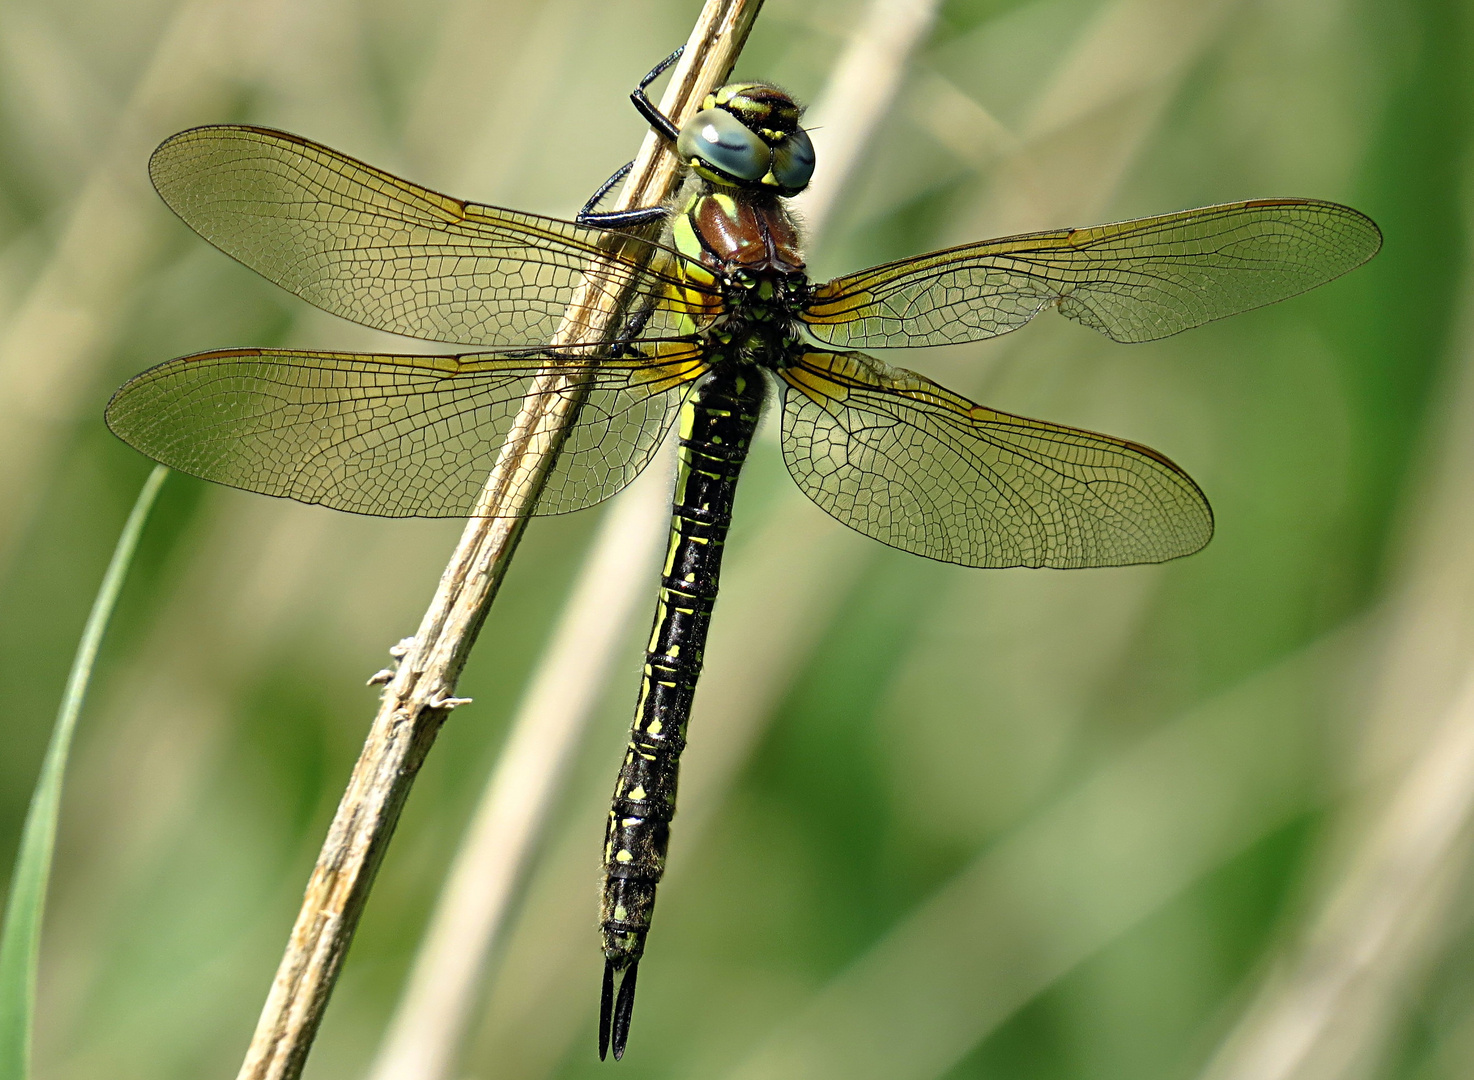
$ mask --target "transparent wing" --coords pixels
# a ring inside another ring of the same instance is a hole
[[[791,475],[805,494],[842,523],[891,546],[943,561],[978,567],[1098,567],[1162,561],[1195,552],[1210,540],[1213,527],[1210,505],[1193,481],[1171,461],[1147,447],[1104,435],[1009,415],[979,406],[909,371],[891,368],[864,354],[811,352],[783,373],[783,452]]]
[[[553,515],[590,506],[624,488],[647,464],[685,397],[681,390],[705,370],[696,345],[672,342],[659,358],[601,360],[596,367],[570,353],[547,350],[517,355],[407,356],[245,349],[203,353],[169,361],[131,379],[114,396],[105,414],[111,430],[139,451],[179,471],[246,490],[376,516],[462,517],[469,514],[495,461],[509,427],[540,373],[587,375],[588,393],[534,512]]]
[[[430,191],[309,141],[283,132],[244,126],[211,126],[185,131],[162,143],[150,160],[150,175],[164,201],[205,239],[273,282],[326,311],[375,328],[429,340],[484,346],[536,345],[549,341],[592,261],[599,260],[610,272],[603,293],[633,288],[656,310],[646,330],[655,335],[678,324],[661,316],[674,301],[661,270],[680,266],[679,254],[647,244],[654,270],[600,248],[610,234],[561,220],[469,203]],[[629,239],[624,251],[637,252],[643,242]]]
[[[1051,231],[967,245],[872,268],[819,286],[802,317],[818,340],[841,347],[865,348],[938,345],[985,339],[1019,328],[1047,306],[1122,343],[1152,340],[1302,293],[1360,266],[1378,251],[1382,238],[1376,224],[1356,210],[1326,201],[1283,199],[1233,203],[1088,228]]]

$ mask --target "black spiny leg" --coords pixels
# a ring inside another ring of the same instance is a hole
[[[633,161],[622,166],[604,182],[586,203],[575,219],[580,224],[609,229],[635,228],[661,220],[669,213],[664,207],[640,208],[622,211],[597,212],[593,210],[615,185],[627,175],[633,166]]]
[[[664,207],[651,207],[599,213],[594,209],[614,186],[627,175],[634,163],[630,162],[619,169],[596,191],[576,217],[576,221],[581,224],[610,229],[635,228],[661,220],[668,214]],[[663,60],[646,75],[631,94],[632,103],[649,124],[674,144],[680,133],[675,124],[652,103],[646,93],[647,87],[676,62],[684,52],[683,45]]]
[[[596,191],[587,201],[575,219],[582,223],[591,216],[601,216],[593,213],[596,207],[615,185],[629,173],[634,164],[633,161],[626,163],[615,171]]]
[[[652,127],[663,134],[672,142],[676,141],[679,131],[675,124],[652,103],[646,93],[648,86],[670,67],[676,63],[683,53],[685,46],[681,46],[663,60],[646,75],[631,94],[631,102]]]

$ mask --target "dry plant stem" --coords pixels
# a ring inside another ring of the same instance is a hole
[[[401,1002],[370,1074],[371,1080],[442,1080],[451,1070],[487,967],[570,754],[622,638],[631,606],[650,588],[645,574],[669,532],[663,504],[668,504],[668,487],[656,494],[654,477],[645,476],[638,491],[626,493],[591,548],[580,584],[567,604],[560,628],[539,666],[438,901]],[[820,141],[823,167],[802,203],[809,236],[821,229],[861,150],[895,94],[911,50],[922,39],[934,16],[934,0],[872,0],[823,96]]]
[[[828,79],[823,93],[804,120],[814,130],[812,136],[821,166],[810,186],[794,200],[805,225],[806,243],[813,248],[876,129],[898,95],[911,56],[930,31],[938,5],[937,0],[872,0],[854,31]]]
[[[506,925],[515,892],[526,869],[562,772],[622,638],[629,606],[650,589],[647,567],[663,550],[668,530],[668,485],[656,496],[654,477],[645,476],[623,497],[589,552],[582,583],[569,601],[553,643],[543,657],[436,906],[401,1001],[370,1074],[371,1080],[443,1080],[450,1072],[477,999],[488,962]],[[820,233],[862,149],[895,95],[910,53],[924,37],[935,13],[935,0],[871,0],[810,119],[823,127],[814,134],[823,166],[800,202],[809,238]],[[787,678],[777,672],[756,699],[747,686],[737,693],[744,706],[763,713],[769,686],[776,695]],[[817,570],[790,584],[798,590],[826,577]],[[792,627],[785,625],[777,651],[786,657]],[[695,811],[682,832],[689,833],[702,815]],[[809,628],[815,620],[800,617],[796,624]],[[783,545],[792,540],[792,531],[781,533]]]
[[[294,1080],[300,1073],[375,874],[415,776],[455,698],[455,684],[578,405],[581,389],[576,381],[547,374],[534,383],[410,647],[388,687],[310,879],[300,911],[241,1070],[238,1080]],[[762,0],[708,0],[660,106],[679,122],[729,73]],[[622,299],[608,272],[592,264],[553,341],[559,343],[601,340],[618,321]],[[621,209],[663,201],[675,183],[679,163],[653,132],[645,140],[617,206]]]
[[[474,1011],[485,972],[572,758],[603,690],[606,677],[634,619],[668,533],[669,476],[665,468],[649,468],[606,515],[540,666],[529,682],[493,772],[442,888],[396,1011],[369,1075],[370,1080],[440,1080],[450,1074]]]

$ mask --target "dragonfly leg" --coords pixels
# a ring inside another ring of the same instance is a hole
[[[649,207],[620,211],[613,211],[601,213],[580,213],[576,219],[579,224],[608,229],[622,229],[638,227],[662,220],[669,214],[665,207]]]
[[[653,304],[645,304],[630,315],[624,327],[611,344],[610,359],[618,359],[630,356],[639,356],[639,352],[631,347],[632,343],[644,329],[654,311]]]
[[[600,213],[594,210],[599,202],[632,168],[632,161],[612,174],[587,202],[575,219],[580,224],[612,229],[632,228],[654,223],[666,217],[668,212],[662,207],[650,207]],[[673,143],[678,137],[679,131],[675,124],[652,103],[646,93],[647,88],[679,59],[685,49],[681,45],[647,73],[631,94],[631,101],[651,126]]]
[[[583,223],[591,216],[595,216],[594,211],[597,206],[613,187],[629,173],[634,163],[630,161],[621,166],[605,181],[601,185],[587,201],[576,217],[577,222]]]
[[[635,107],[650,125],[673,142],[677,139],[679,132],[675,124],[652,103],[646,93],[648,87],[680,58],[684,50],[684,44],[663,60],[646,75],[631,94],[631,100]]]
[[[633,166],[633,161],[622,166],[611,175],[588,200],[575,219],[580,224],[612,229],[639,227],[661,220],[669,213],[664,207],[639,208],[621,211],[597,212],[595,208],[614,186],[627,175]]]

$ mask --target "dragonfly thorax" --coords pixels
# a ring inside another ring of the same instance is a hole
[[[720,346],[723,354],[735,360],[777,370],[785,367],[801,338],[796,315],[809,295],[810,286],[804,273],[753,272],[739,269],[723,279],[724,313],[712,327],[707,337]]]
[[[693,176],[674,207],[668,241],[688,259],[681,273],[700,290],[684,294],[694,324],[706,323],[702,332],[725,356],[774,368],[782,367],[796,337],[798,316],[812,297],[797,230],[780,198],[714,189],[707,181]]]

